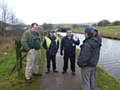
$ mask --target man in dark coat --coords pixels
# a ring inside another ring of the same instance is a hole
[[[94,35],[100,42],[102,46],[102,39],[100,35],[99,34],[97,29],[94,29]]]
[[[75,63],[76,49],[76,45],[79,45],[80,43],[80,42],[77,36],[75,36],[72,34],[72,30],[70,29],[67,30],[67,35],[66,36],[62,38],[60,51],[62,56],[63,54],[63,50],[64,52],[64,63],[63,70],[62,74],[66,73],[66,72],[68,68],[68,59],[70,58],[71,65],[72,75],[75,75]]]
[[[78,64],[81,68],[82,80],[82,84],[83,90],[95,90],[95,75],[94,77],[95,73],[96,68],[95,70],[95,68],[98,63],[99,59],[100,51],[101,44],[99,40],[94,36],[94,29],[92,28],[86,28],[85,31],[85,40],[84,40],[82,45],[81,46],[81,50],[80,54],[78,58],[78,62],[77,62]]]

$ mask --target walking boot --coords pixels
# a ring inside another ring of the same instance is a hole
[[[36,73],[38,74],[33,74],[33,76],[42,76],[42,74],[40,73]]]
[[[67,71],[63,70],[62,74],[65,74],[66,72]]]
[[[72,75],[75,75],[75,72],[72,72]]]
[[[29,79],[25,79],[27,83],[31,83],[30,84],[32,83],[32,79],[31,78]]]
[[[57,73],[59,72],[55,69],[53,69],[53,72]]]
[[[49,68],[46,72],[47,75],[50,71],[50,70]]]

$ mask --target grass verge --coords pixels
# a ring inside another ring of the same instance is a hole
[[[9,74],[10,71],[14,65],[15,63],[16,65],[16,57],[14,52],[9,52],[8,54],[4,55],[0,55],[0,90],[36,90],[38,88],[38,84],[39,82],[41,77],[32,77],[33,83],[31,84],[27,84],[25,80],[24,74],[25,68],[25,64],[23,64],[23,68],[20,70],[22,71],[21,75],[17,75],[19,74],[18,72],[18,68],[16,68],[14,72],[10,75]],[[45,50],[43,49],[41,49],[41,62],[39,70],[41,73],[45,62]],[[25,60],[27,59],[23,60],[23,63],[27,61]]]
[[[15,43],[13,43],[17,40],[21,40],[22,34],[23,32],[18,33],[20,32],[18,32],[15,36],[3,37],[0,36],[0,90],[36,90],[38,88],[38,84],[41,78],[42,77],[34,77],[32,76],[33,83],[32,84],[28,84],[26,83],[24,74],[26,65],[26,58],[22,61],[23,65],[22,64],[23,68],[21,69],[20,70],[17,66],[16,68],[12,74],[10,76],[9,73],[12,69],[15,64],[17,63],[16,58],[15,47]],[[45,63],[45,58],[46,53],[44,52],[46,52],[42,47],[41,52],[42,52],[41,55],[41,59],[39,71],[42,72],[43,67]],[[41,37],[41,41],[43,38],[43,34],[44,36],[47,31],[43,30],[45,31],[40,31],[39,33]],[[6,53],[8,54],[5,54]]]
[[[120,83],[112,76],[100,67],[98,65],[97,67],[97,86],[102,90],[120,90]]]

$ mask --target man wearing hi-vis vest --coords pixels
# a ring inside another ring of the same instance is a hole
[[[43,48],[46,49],[47,63],[47,69],[46,74],[50,72],[50,63],[52,59],[52,61],[53,71],[57,73],[58,71],[56,69],[56,54],[58,50],[59,46],[59,42],[58,38],[54,35],[54,30],[50,30],[47,36],[45,36],[43,44]]]

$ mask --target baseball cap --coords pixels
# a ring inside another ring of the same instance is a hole
[[[48,31],[54,33],[56,31],[52,30],[50,30]]]
[[[88,27],[85,29],[85,33],[91,34],[94,33],[94,28],[90,27]]]

